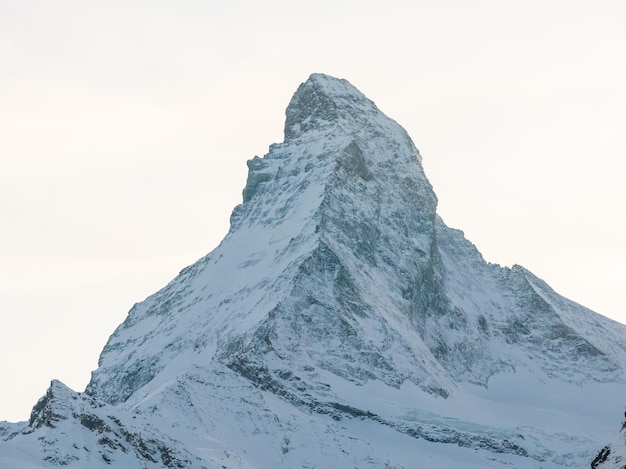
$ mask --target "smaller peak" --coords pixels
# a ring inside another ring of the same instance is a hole
[[[29,424],[33,430],[44,426],[55,428],[55,422],[66,419],[68,413],[66,408],[67,404],[71,398],[77,396],[77,393],[58,380],[52,380],[50,386],[45,394],[36,404],[33,408],[30,417]]]
[[[52,379],[50,385],[50,389],[54,391],[55,390],[63,392],[71,391],[71,389],[59,380],[55,379]]]
[[[320,73],[313,73],[305,82],[300,85],[291,100],[286,110],[285,139],[295,138],[309,130],[321,127],[329,123],[337,123],[340,118],[361,113],[365,110],[374,110],[378,111],[374,103],[369,99],[347,80]]]

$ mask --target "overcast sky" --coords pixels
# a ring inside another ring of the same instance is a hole
[[[53,377],[82,392],[106,341],[132,305],[162,287],[184,267],[214,249],[227,231],[230,212],[240,200],[247,172],[245,160],[266,154],[269,144],[281,141],[285,108],[296,87],[315,71],[348,79],[409,132],[422,154],[425,170],[439,197],[439,212],[449,225],[463,230],[490,262],[524,265],[564,295],[618,321],[626,322],[626,308],[623,301],[626,230],[623,205],[626,200],[626,3],[622,0],[550,0],[314,1],[61,1],[0,0],[0,377],[0,420],[25,420]]]

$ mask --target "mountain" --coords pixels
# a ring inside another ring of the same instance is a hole
[[[54,380],[26,423],[0,423],[0,467],[49,467],[294,468],[356,467],[425,468],[555,468],[588,466],[610,436],[626,390],[626,327],[559,296],[547,284],[522,267],[507,268],[488,263],[461,231],[447,227],[436,212],[437,198],[423,170],[420,155],[406,131],[346,80],[315,73],[297,89],[286,111],[285,141],[271,146],[266,156],[248,161],[249,172],[242,203],[232,211],[230,232],[214,251],[180,272],[166,287],[133,307],[108,341],[85,392],[77,393]]]

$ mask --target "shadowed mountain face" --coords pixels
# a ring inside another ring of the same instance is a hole
[[[550,287],[522,267],[504,268],[486,262],[461,231],[448,228],[436,213],[437,198],[422,169],[420,155],[407,133],[347,81],[315,73],[297,89],[286,111],[285,142],[271,146],[268,155],[248,161],[249,173],[241,204],[232,211],[230,233],[214,251],[182,271],[170,284],[134,307],[106,344],[85,394],[74,396],[72,390],[54,392],[66,396],[67,405],[50,404],[60,399],[42,398],[33,414],[57,418],[33,417],[28,425],[6,424],[0,431],[6,448],[29,444],[43,428],[54,429],[57,421],[118,443],[69,450],[71,464],[95,464],[84,453],[99,454],[106,464],[148,464],[176,467],[337,467],[411,467],[416,455],[429,455],[433,467],[458,467],[459,460],[480,467],[538,467],[577,467],[597,450],[596,436],[584,429],[601,428],[603,417],[623,404],[613,397],[625,391],[626,328],[559,296]],[[133,428],[138,438],[128,442],[127,420],[139,416],[159,431]],[[107,427],[83,425],[83,414],[102,420]],[[588,408],[579,407],[590,395],[605,396]],[[67,432],[57,436],[56,448],[68,446]],[[560,413],[562,425],[556,425],[546,413]],[[86,413],[84,406],[110,410]]]

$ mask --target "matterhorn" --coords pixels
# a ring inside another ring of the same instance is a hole
[[[133,307],[105,345],[88,387],[79,393],[54,380],[25,423],[0,422],[0,468],[246,468],[435,468],[557,468],[608,467],[617,450],[599,462],[598,453],[619,434],[626,392],[626,327],[564,298],[521,265],[510,268],[488,263],[461,231],[448,227],[437,213],[437,198],[422,168],[420,154],[406,131],[346,80],[315,73],[297,89],[286,110],[284,142],[271,145],[266,156],[251,158],[242,203],[233,209],[229,233],[215,250],[186,268],[164,288]]]

